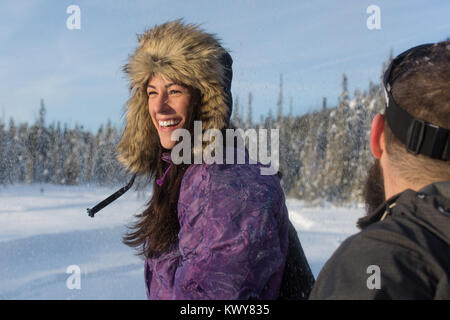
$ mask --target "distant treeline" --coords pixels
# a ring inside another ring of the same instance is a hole
[[[252,122],[252,93],[248,94],[246,113],[239,101],[239,96],[235,98],[232,121],[235,127],[244,129],[253,128],[278,128],[280,135],[280,170],[282,174],[281,182],[287,196],[313,202],[324,200],[339,204],[360,201],[362,188],[368,167],[373,161],[369,146],[370,125],[373,116],[384,107],[384,98],[380,84],[370,83],[368,89],[362,93],[357,89],[351,98],[347,89],[347,78],[344,73],[342,83],[342,92],[337,106],[329,108],[324,97],[321,109],[301,116],[292,116],[293,105],[290,99],[288,115],[283,113],[284,100],[282,78],[280,78],[280,88],[277,106],[277,113],[274,117],[271,111],[257,123]],[[44,100],[41,100],[39,118],[32,126],[26,123],[16,124],[12,118],[8,124],[0,122],[0,184],[33,183],[38,182],[69,185],[88,184],[119,186],[125,183],[130,176],[116,159],[115,148],[122,133],[109,122],[101,126],[95,134],[76,125],[73,129],[59,123],[46,125]]]
[[[278,128],[280,135],[280,170],[282,174],[281,184],[287,196],[305,200],[312,203],[323,200],[339,204],[362,201],[362,191],[368,168],[373,162],[369,144],[371,122],[375,114],[384,108],[384,94],[380,85],[371,83],[366,91],[356,90],[352,98],[348,95],[347,78],[344,73],[342,83],[342,92],[337,106],[328,109],[325,97],[321,109],[301,116],[292,117],[292,101],[290,101],[290,110],[287,116],[283,115],[283,100],[282,79],[280,79],[280,92],[277,105],[277,115],[273,117],[271,112],[256,124],[251,123],[252,103],[252,95],[249,93],[247,110],[248,114],[244,121],[239,112],[240,108],[238,98],[235,102],[232,123],[239,128]]]
[[[8,126],[0,122],[0,184],[31,183],[48,183],[68,185],[86,184],[91,183],[101,185],[112,185],[123,183],[126,179],[127,175],[125,170],[115,158],[115,149],[119,136],[118,130],[109,122],[105,125],[101,125],[96,133],[90,132],[77,125],[73,128],[69,128],[65,123],[63,127],[59,121],[57,124],[45,125],[45,106],[42,99],[39,114],[39,119],[32,125],[25,123],[16,125],[13,119],[9,120]]]

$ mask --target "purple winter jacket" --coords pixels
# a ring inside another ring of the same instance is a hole
[[[174,249],[155,258],[148,258],[145,262],[145,280],[148,299],[221,299],[225,300],[238,299],[276,299],[279,293],[288,247],[288,212],[286,207],[284,194],[277,175],[260,175],[261,164],[249,165],[246,151],[246,164],[193,164],[187,170],[182,180],[178,204],[178,215],[180,226],[177,244]]]

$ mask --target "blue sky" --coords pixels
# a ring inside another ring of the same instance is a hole
[[[217,34],[224,46],[232,52],[234,76],[232,90],[234,97],[239,96],[241,106],[246,107],[248,92],[253,94],[253,119],[258,121],[261,114],[266,115],[270,108],[275,114],[280,73],[284,80],[285,113],[289,112],[287,102],[292,96],[295,115],[320,108],[322,97],[327,97],[330,106],[335,105],[341,89],[342,72],[347,74],[351,94],[357,88],[366,89],[369,81],[378,82],[381,72],[381,64],[388,56],[391,49],[396,54],[418,44],[443,40],[450,36],[450,1],[446,0],[369,0],[316,0],[312,1],[288,0],[277,1],[253,0],[150,0],[142,1],[126,0],[106,1],[94,0],[50,1],[0,0],[0,118],[7,122],[11,116],[18,122],[35,122],[41,97],[45,100],[47,111],[47,123],[59,121],[73,126],[78,124],[92,130],[109,120],[116,125],[122,125],[124,105],[128,97],[128,85],[121,69],[136,46],[136,34],[165,21],[183,18],[186,22],[200,24],[208,32]],[[381,30],[369,30],[365,24],[369,16],[365,11],[369,5],[378,5],[381,11]],[[81,30],[70,30],[65,26],[69,15],[65,10],[73,4],[81,8]]]

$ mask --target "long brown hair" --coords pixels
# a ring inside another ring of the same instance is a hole
[[[135,216],[138,220],[133,226],[129,227],[130,231],[123,238],[124,243],[138,250],[138,254],[147,257],[154,257],[168,250],[176,241],[179,228],[177,205],[178,201],[181,182],[188,165],[182,164],[178,165],[173,165],[165,179],[163,185],[159,186],[155,180],[153,183],[153,194],[150,200],[146,204],[147,208],[141,213]],[[159,161],[157,171],[158,175],[162,176],[164,171],[167,169],[168,163]],[[161,158],[162,152],[159,153]]]

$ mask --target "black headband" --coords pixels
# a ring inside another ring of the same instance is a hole
[[[388,124],[394,134],[406,147],[408,151],[414,154],[421,154],[436,159],[446,161],[450,160],[450,131],[422,120],[414,117],[396,103],[391,93],[392,85],[395,79],[390,79],[392,71],[407,55],[416,50],[432,46],[433,44],[426,44],[414,47],[400,54],[393,60],[384,74],[383,82],[386,98],[386,111],[385,113]]]

